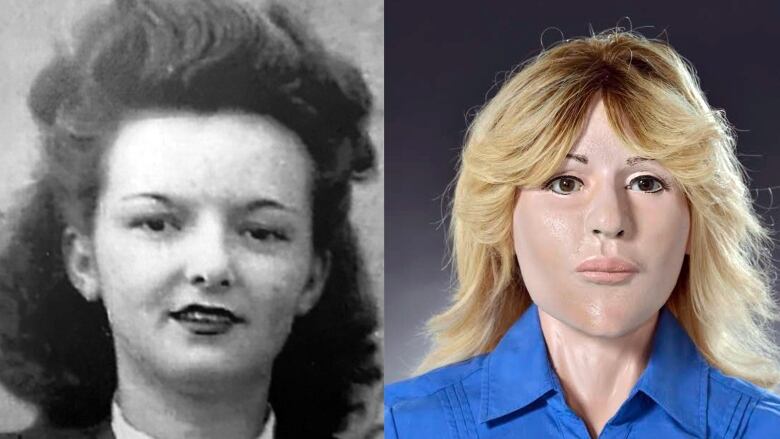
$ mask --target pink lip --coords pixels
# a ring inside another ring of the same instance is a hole
[[[623,282],[634,276],[638,272],[638,268],[632,263],[624,259],[615,257],[595,257],[584,261],[576,267],[576,271],[592,282],[600,284],[614,284]]]

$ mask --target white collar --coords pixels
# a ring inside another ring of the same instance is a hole
[[[118,404],[114,401],[112,405],[111,428],[116,439],[153,439],[152,437],[138,430],[128,423],[123,414]],[[256,439],[274,439],[275,422],[275,415],[270,405],[268,405],[268,415],[264,426],[260,434]]]

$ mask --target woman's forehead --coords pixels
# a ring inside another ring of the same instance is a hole
[[[301,208],[307,205],[311,176],[311,164],[305,148],[298,136],[268,117],[226,113],[207,115],[177,113],[151,115],[131,119],[122,125],[107,158],[106,166],[107,176],[104,191],[107,197],[123,198],[140,193],[162,193],[174,198],[233,198],[250,199],[263,198],[284,199],[287,203]]]
[[[584,165],[602,163],[613,163],[617,165],[630,167],[640,163],[658,164],[656,162],[627,144],[614,127],[608,116],[603,100],[599,99],[592,104],[592,107],[582,131],[566,157]]]

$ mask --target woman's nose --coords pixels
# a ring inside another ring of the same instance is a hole
[[[184,255],[187,262],[185,273],[186,280],[192,285],[206,291],[214,292],[227,290],[235,284],[235,280],[227,238],[224,228],[216,220],[207,224],[203,224],[192,230],[190,238],[191,244],[185,250],[188,254]]]
[[[585,223],[586,233],[605,238],[621,238],[630,233],[631,225],[630,210],[628,204],[627,196],[622,188],[619,189],[611,187],[606,188],[602,187],[594,191],[589,205]]]

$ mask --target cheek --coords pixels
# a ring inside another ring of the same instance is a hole
[[[571,290],[568,269],[574,256],[578,253],[581,236],[578,213],[550,206],[544,203],[534,202],[532,193],[527,200],[520,199],[516,205],[513,217],[513,235],[516,254],[522,280],[532,299],[541,309],[550,310],[552,314],[560,314],[555,311],[565,307]]]
[[[659,205],[642,207],[638,215],[640,227],[647,233],[642,234],[642,242],[640,246],[643,250],[644,255],[653,256],[659,269],[653,271],[660,276],[667,276],[678,270],[684,255],[690,231],[690,223],[689,210],[685,202],[676,201],[660,206]],[[665,214],[658,215],[659,211]]]
[[[690,218],[689,209],[685,200],[671,197],[664,199],[659,203],[637,203],[635,216],[640,228],[640,237],[643,241],[643,247],[649,250],[646,254],[665,254],[669,252],[675,253],[685,249],[690,229]]]
[[[253,313],[271,321],[279,321],[281,317],[292,319],[294,315],[299,300],[307,284],[309,276],[309,264],[303,263],[307,260],[302,254],[298,256],[281,258],[247,258],[238,264],[241,278],[253,304]]]
[[[161,246],[142,242],[126,233],[115,229],[106,228],[96,231],[96,261],[101,289],[101,296],[109,311],[119,311],[115,308],[121,307],[123,311],[130,311],[124,308],[132,307],[136,310],[155,311],[166,298],[165,292],[173,288],[179,273],[173,265],[174,258],[172,254]]]
[[[573,254],[577,253],[580,240],[578,223],[579,219],[577,212],[569,212],[543,205],[521,198],[516,205],[513,216],[513,236],[515,250],[520,267],[524,277],[535,277],[534,272],[542,272],[553,271],[567,264]]]
[[[242,264],[241,270],[244,283],[241,287],[246,293],[247,316],[253,330],[253,338],[266,340],[263,349],[276,355],[280,352],[290,335],[293,323],[297,314],[297,305],[306,284],[306,278],[301,269],[287,263],[266,261],[252,264]]]

